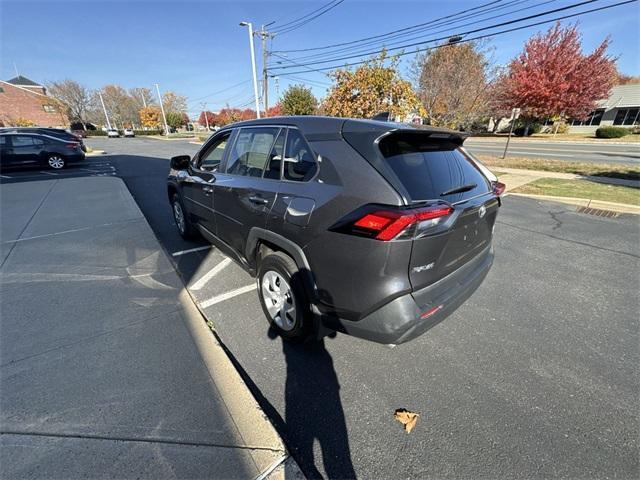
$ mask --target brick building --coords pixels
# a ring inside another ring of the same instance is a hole
[[[0,126],[13,126],[17,123],[32,122],[37,126],[48,127],[64,127],[69,124],[69,120],[56,101],[46,94],[46,88],[23,76],[18,76],[7,81],[0,80]]]

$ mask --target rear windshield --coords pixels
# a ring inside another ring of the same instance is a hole
[[[440,141],[416,134],[397,134],[386,137],[380,141],[379,147],[388,165],[408,192],[412,201],[440,199],[453,203],[486,193],[490,191],[490,183],[463,152],[459,150],[456,144],[446,141]]]

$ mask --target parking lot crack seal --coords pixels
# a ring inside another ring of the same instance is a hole
[[[500,221],[495,222],[499,224],[508,226],[513,228],[531,233],[542,235],[547,237],[566,242],[584,246],[593,248],[599,250],[629,256],[633,258],[640,259],[640,255],[638,255],[631,253],[594,245],[576,240],[568,239],[564,238],[554,235],[542,232],[508,223]]]
[[[85,440],[83,439],[119,442],[127,442],[146,443],[176,445],[199,447],[223,448],[247,450],[257,450],[281,453],[281,450],[275,449],[270,447],[242,445],[235,445],[218,443],[167,439],[168,438],[154,437],[136,438],[136,437],[96,435],[90,434],[56,433],[50,432],[2,430],[0,435],[30,436],[36,437],[59,438]]]
[[[58,182],[58,180],[55,180],[47,192],[43,197],[39,204],[21,231],[16,240],[11,247],[9,251],[0,265],[0,270],[7,261],[11,255],[16,244],[19,241],[23,234],[31,223],[38,212],[49,196],[51,192],[55,186]]]

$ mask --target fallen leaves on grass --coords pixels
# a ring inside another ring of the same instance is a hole
[[[396,410],[394,414],[394,418],[399,422],[404,425],[404,428],[407,434],[416,426],[418,419],[420,415],[417,413],[409,411],[403,408]]]

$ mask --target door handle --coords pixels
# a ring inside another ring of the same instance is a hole
[[[255,204],[262,205],[266,205],[268,202],[268,200],[258,196],[252,196],[248,197],[249,200],[250,201]]]
[[[213,187],[205,186],[202,189],[205,195],[211,195],[213,192]]]

